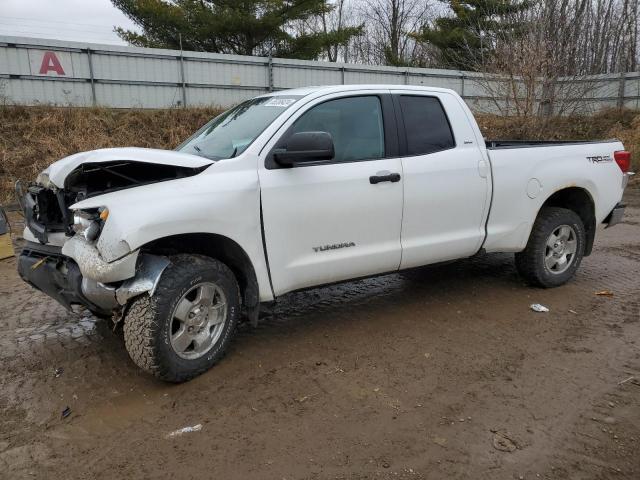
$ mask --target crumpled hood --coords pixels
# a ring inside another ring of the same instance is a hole
[[[193,168],[199,168],[214,163],[212,160],[189,154],[168,150],[130,147],[126,148],[116,148],[100,149],[76,154],[66,157],[51,164],[43,173],[48,175],[50,182],[59,188],[64,188],[65,177],[83,163],[101,163],[119,161],[131,161],[154,164]]]

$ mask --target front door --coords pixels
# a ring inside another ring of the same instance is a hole
[[[391,104],[389,95],[373,92],[369,95],[331,97],[314,101],[305,112],[290,120],[283,128],[285,132],[275,147],[284,145],[291,134],[308,131],[322,131],[330,133],[334,141],[335,155],[332,160],[321,164],[282,168],[275,164],[267,151],[259,171],[265,242],[274,293],[278,295],[294,290],[398,269],[401,257],[400,237],[403,199],[402,166],[399,158],[390,158],[390,123],[394,117],[383,113]]]

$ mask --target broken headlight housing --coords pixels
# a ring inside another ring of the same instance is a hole
[[[45,170],[38,175],[35,183],[45,188],[49,188],[55,191],[56,187],[50,180],[48,172]]]
[[[87,241],[92,242],[96,241],[98,238],[106,220],[107,220],[109,212],[106,207],[100,207],[100,208],[88,210],[78,210],[74,212],[74,219],[73,230],[78,234],[83,236]]]

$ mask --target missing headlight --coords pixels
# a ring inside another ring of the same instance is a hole
[[[98,209],[84,210],[78,210],[74,212],[74,220],[73,229],[76,233],[84,236],[87,241],[94,242],[98,238],[108,215],[103,215],[103,212],[109,212],[104,206]]]

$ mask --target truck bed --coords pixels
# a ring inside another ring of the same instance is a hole
[[[587,141],[577,140],[485,140],[486,148],[494,150],[497,149],[524,148],[537,147],[546,147],[568,145],[596,144],[617,142],[617,139],[608,139],[604,140]]]
[[[519,251],[524,248],[536,216],[544,201],[557,191],[569,188],[583,189],[590,192],[593,203],[596,224],[600,224],[622,198],[623,180],[621,171],[613,158],[614,152],[624,148],[619,140],[597,141],[519,141],[486,141],[491,165],[493,184],[491,208],[487,224],[487,235],[484,247],[487,252]],[[512,149],[523,149],[516,152]]]

